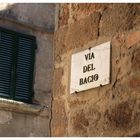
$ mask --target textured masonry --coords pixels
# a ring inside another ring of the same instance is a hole
[[[140,65],[140,4],[60,4],[59,8],[58,28],[55,34],[54,46],[55,50],[54,54],[55,64],[54,63],[53,92],[52,117],[52,121],[51,125],[52,129],[52,136],[140,136]],[[112,50],[111,57],[111,83],[108,85],[89,90],[76,94],[70,95],[69,91],[71,55],[75,52],[85,49],[92,45],[93,46],[106,42],[111,41]]]

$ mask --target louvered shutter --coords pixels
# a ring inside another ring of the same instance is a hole
[[[33,85],[32,87],[33,79],[33,73],[34,61],[35,43],[35,38],[26,36],[19,35],[18,40],[18,50],[17,55],[18,53],[17,60],[16,77],[16,82],[15,99],[17,100],[27,102],[31,102],[31,99],[33,95]]]
[[[12,90],[11,92],[12,88],[11,86],[12,86],[13,64],[14,47],[14,35],[8,32],[1,30],[0,33],[0,96],[8,98],[11,98]]]
[[[0,27],[0,96],[5,98],[9,98],[15,100],[31,103],[33,95],[33,79],[34,61],[36,45],[36,41],[35,37],[32,36],[19,33],[9,30]]]

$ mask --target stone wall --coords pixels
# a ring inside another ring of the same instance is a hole
[[[50,131],[51,109],[52,92],[53,56],[53,39],[55,15],[55,4],[25,4],[19,3],[21,4],[0,4],[0,26],[8,29],[27,34],[35,36],[37,41],[37,45],[35,65],[34,84],[34,97],[32,105],[0,99],[0,136],[39,136],[50,136]]]
[[[53,95],[51,132],[52,136],[140,136],[140,65],[140,4],[92,4],[60,4],[59,8],[58,27],[55,33],[54,48],[55,46],[54,59],[55,59],[53,83]],[[70,75],[71,55],[76,52],[86,48],[107,42],[107,41],[111,41],[111,83],[107,85],[100,87],[88,90],[75,94],[70,95],[69,89],[70,83]]]

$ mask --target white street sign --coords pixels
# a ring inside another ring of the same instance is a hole
[[[95,47],[90,48],[80,52],[73,54],[71,60],[71,74],[70,89],[70,93],[75,93],[89,89],[97,87],[101,85],[104,85],[109,84],[110,80],[110,42],[106,42],[108,43],[104,43]]]

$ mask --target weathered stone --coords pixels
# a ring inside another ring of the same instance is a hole
[[[89,125],[89,122],[87,118],[85,116],[85,112],[84,114],[83,110],[79,110],[81,111],[75,112],[75,114],[71,116],[71,120],[73,131],[75,132],[80,136],[86,135],[84,134],[87,133],[86,127],[90,126]]]
[[[117,47],[120,47],[124,45],[125,43],[125,35],[121,33],[122,34],[117,34],[113,39],[113,45]]]
[[[117,127],[121,129],[122,128],[124,129],[128,127],[131,123],[132,113],[132,109],[129,104],[129,102],[121,102],[123,103],[119,104],[113,108],[110,112],[107,111],[106,113],[109,120],[111,124],[109,125],[115,125],[113,126]]]
[[[139,26],[140,20],[140,15],[139,17],[140,13],[140,4],[135,4],[133,8],[135,9],[135,12],[133,20],[133,26],[137,26],[135,27]]]
[[[55,37],[55,42],[58,42],[56,43],[55,44],[55,56],[60,55],[66,53],[72,49],[77,48],[82,48],[83,46],[83,44],[85,44],[92,40],[95,40],[98,36],[98,27],[100,16],[100,14],[99,13],[95,13],[86,18],[76,22],[70,26],[69,27],[65,27],[56,32]]]
[[[132,70],[136,71],[135,72],[140,70],[140,56],[139,58],[140,54],[140,49],[138,48],[137,47],[133,53],[132,62]],[[139,47],[138,44],[137,46]]]
[[[83,46],[83,44],[85,44],[92,40],[95,40],[98,36],[98,26],[100,18],[100,13],[97,13],[97,12],[93,14],[88,17],[85,18],[80,20],[81,21],[78,21],[73,24],[68,28],[68,32],[66,38],[66,42],[68,46],[67,50],[68,49],[75,48],[79,48]]]
[[[55,32],[54,39],[54,45],[55,51],[54,49],[55,53],[55,61],[58,56],[58,55],[62,55],[60,54],[66,52],[62,50],[66,50],[66,48],[65,43],[66,45],[65,41],[66,43],[66,38],[68,27],[63,27],[65,28],[61,28]],[[62,51],[64,52],[61,52]]]
[[[62,77],[64,74],[63,68],[57,68],[56,70],[55,68],[54,77],[54,82],[55,87],[53,90],[54,95],[53,93],[54,98],[64,95],[65,88],[62,84],[62,83],[60,85],[61,80],[62,81]]]
[[[71,4],[60,4],[59,20],[59,27],[63,27],[64,25],[68,25],[74,22],[84,18],[87,16],[96,12],[101,12],[109,5],[105,4],[99,4],[83,3],[79,4],[78,2],[77,4],[75,3]]]
[[[68,24],[69,14],[69,4],[61,4],[60,7],[59,20],[58,22],[60,23],[58,23],[60,27],[61,27]]]
[[[140,109],[140,102],[138,108]]]
[[[101,18],[100,25],[100,35],[106,36],[106,35],[110,36],[114,36],[116,32],[120,32],[131,29],[132,27],[133,18],[134,14],[133,10],[129,4],[125,4],[121,5],[122,4],[117,4],[113,6],[115,7],[113,8],[109,8],[104,11]]]
[[[55,65],[56,69],[54,69],[56,75],[54,76],[59,78],[60,87],[55,80],[54,88],[56,87],[54,95],[54,100],[53,103],[57,100],[65,100],[62,106],[60,102],[55,105],[57,109],[61,108],[61,112],[65,112],[65,116],[59,111],[51,110],[55,113],[51,116],[55,117],[54,114],[55,114],[57,118],[52,119],[52,135],[54,134],[57,136],[96,136],[128,136],[135,135],[139,134],[140,130],[139,123],[139,93],[140,89],[139,74],[140,65],[139,58],[140,55],[139,50],[139,22],[139,4],[69,4],[65,7],[66,19],[63,15],[62,19],[64,23],[60,24],[60,27],[55,34],[55,41],[54,39],[55,47]],[[88,90],[71,95],[69,92],[70,74],[71,64],[71,54],[87,48],[89,46],[95,46],[103,43],[109,41],[111,42],[111,59],[110,61],[111,67],[110,71],[111,75],[110,84],[93,89]],[[61,115],[57,116],[56,114],[62,114],[61,117],[64,121],[66,118],[67,124],[65,124],[57,119]],[[62,94],[55,95],[59,91],[58,86],[61,90],[61,87],[65,87]],[[62,128],[64,127],[68,128],[65,130]]]
[[[67,119],[65,109],[65,104],[63,100],[54,100],[52,106],[52,125],[51,123],[52,131],[52,136],[58,136],[56,137],[61,136],[66,136],[67,132]]]
[[[130,33],[129,33],[126,38],[126,44],[129,49],[131,47],[140,41],[140,31],[134,31]]]
[[[133,123],[134,121],[135,126],[139,126],[140,124],[140,112],[136,112],[134,116]]]
[[[135,76],[132,76],[130,80],[129,85],[132,89],[138,90],[139,89],[140,91],[140,79],[137,75],[133,75]]]
[[[140,137],[140,133],[136,133],[132,135],[130,136],[132,137]]]
[[[88,126],[89,124],[88,120],[87,119],[86,117],[85,119],[85,114],[83,112],[82,110],[81,112],[77,113],[76,114],[72,119],[73,119],[72,123],[73,122],[74,129],[81,129],[82,126]]]
[[[100,4],[86,3],[79,3],[81,4],[77,3],[79,4],[71,4],[71,9],[70,10],[72,11],[71,15],[72,13],[71,17],[72,15],[72,19],[69,19],[73,21],[69,21],[71,22],[74,22],[84,18],[87,16],[89,16],[89,15],[97,12],[101,12],[108,6],[105,4]]]
[[[92,121],[92,124],[96,124],[93,126],[96,126],[98,122],[101,118],[101,112],[100,114],[99,110],[97,110],[96,106],[91,106],[93,105],[89,106],[88,106],[87,110],[84,112],[86,112],[86,116],[91,123]]]
[[[73,108],[87,104],[86,103],[86,101],[78,100],[79,99],[69,100],[68,98],[68,103],[70,108]]]

